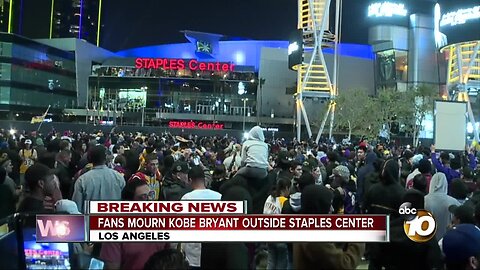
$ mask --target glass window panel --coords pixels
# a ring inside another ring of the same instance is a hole
[[[408,80],[408,53],[405,51],[395,50],[390,50],[382,51],[376,53],[376,62],[375,67],[376,79],[376,83],[378,86],[387,85],[391,85],[392,83],[399,82],[406,83]]]
[[[407,82],[408,80],[408,56],[407,52],[403,51],[395,51],[395,61],[396,77],[397,81],[403,82]]]
[[[62,75],[57,74],[36,69],[32,69],[16,65],[12,65],[12,69],[11,80],[13,81],[29,83],[40,86],[48,88],[53,91],[56,89],[61,89],[73,91],[76,91],[76,79]]]
[[[75,62],[72,60],[54,55],[48,53],[43,51],[39,51],[38,49],[34,49],[30,48],[20,45],[15,44],[11,50],[10,56],[31,62],[44,64],[52,66],[73,72],[75,72]]]
[[[376,56],[377,83],[380,83],[391,82],[396,80],[395,62],[395,55],[393,50],[388,50],[386,51],[378,52]]]
[[[10,88],[8,87],[0,87],[0,104],[9,104],[10,102]]]
[[[11,57],[12,51],[12,43],[2,42],[0,42],[0,55],[2,56],[6,56]]]
[[[63,95],[56,94],[16,88],[10,88],[11,98],[9,103],[13,105],[17,105],[37,107],[48,107],[49,104],[54,108],[71,108],[75,103],[76,97],[72,97]]]

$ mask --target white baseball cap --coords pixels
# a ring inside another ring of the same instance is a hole
[[[25,140],[25,144],[32,144],[32,141],[30,139],[26,139],[28,140]]]
[[[70,200],[64,199],[57,201],[55,205],[55,211],[58,212],[66,212],[70,214],[81,214],[79,211],[77,206],[75,202]]]

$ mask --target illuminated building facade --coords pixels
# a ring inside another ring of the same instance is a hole
[[[0,32],[0,119],[30,120],[32,116],[41,115],[50,104],[50,113],[61,115],[64,109],[77,107],[77,83],[74,53],[61,50],[19,36]]]
[[[479,142],[479,127],[478,123],[480,108],[480,100],[477,95],[480,90],[480,4],[477,0],[451,1],[449,0],[438,1],[438,3],[435,8],[435,34],[437,47],[439,47],[447,67],[446,72],[446,87],[443,93],[444,98],[459,101],[466,101],[470,123],[469,133]]]
[[[99,46],[101,28],[102,0],[4,0],[0,0],[0,31],[19,35],[33,39],[58,38],[76,38],[85,40],[95,45]]]
[[[161,128],[214,130],[246,130],[259,123],[268,129],[270,137],[274,132],[291,132],[295,125],[294,116],[297,107],[294,97],[297,90],[297,73],[288,68],[288,41],[247,40],[243,39],[225,40],[221,35],[184,31],[187,43],[157,45],[128,49],[114,53],[75,38],[30,40],[11,35],[14,54],[22,59],[4,60],[0,64],[16,78],[12,71],[17,72],[17,63],[35,62],[27,65],[30,69],[22,75],[30,81],[31,89],[1,91],[1,109],[10,110],[10,114],[0,114],[0,119],[25,120],[42,112],[51,103],[52,121],[58,121],[107,125],[157,126]],[[340,44],[339,49],[341,53],[339,60],[342,66],[340,78],[349,78],[338,82],[343,89],[373,89],[373,56],[370,45]],[[306,110],[319,112],[324,101],[313,98],[305,102]],[[328,70],[332,68],[334,58],[331,48],[322,48]],[[15,87],[12,82],[4,81],[4,87]],[[0,82],[6,80],[10,73],[5,72]],[[66,59],[56,59],[58,54]],[[9,52],[4,48],[3,53]]]
[[[291,131],[296,110],[296,102],[294,98],[297,91],[297,73],[289,69],[288,60],[289,41],[232,40],[222,40],[221,36],[204,33],[184,31],[189,43],[171,44],[137,48],[116,52],[117,57],[110,58],[93,67],[89,78],[88,107],[89,122],[95,122],[95,118],[108,119],[112,124],[114,117],[117,123],[142,125],[153,125],[178,128],[202,128],[204,123],[217,123],[212,127],[242,130],[259,123],[265,126]],[[342,53],[340,60],[344,68],[342,75],[350,80],[342,80],[344,89],[373,89],[373,56],[369,45],[340,44]],[[326,105],[317,98],[312,98],[305,102],[308,111],[318,111],[319,106]],[[329,69],[333,67],[333,51],[328,48],[323,51]],[[326,98],[330,95],[329,88],[323,87],[321,95]]]
[[[366,10],[366,20],[369,25],[369,42],[373,47],[375,55],[375,89],[392,88],[404,91],[415,85],[426,84],[439,89],[442,81],[437,52],[435,45],[433,16],[434,8],[434,1],[428,0],[399,0],[379,1],[373,0],[368,2]]]

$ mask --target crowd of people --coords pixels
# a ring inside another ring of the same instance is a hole
[[[167,201],[186,200],[241,200],[247,202],[248,214],[390,214],[390,243],[337,243],[305,242],[312,239],[298,239],[299,243],[193,243],[171,244],[163,242],[153,243],[105,243],[101,245],[79,244],[76,251],[103,260],[107,269],[354,269],[364,262],[371,269],[477,269],[480,265],[480,230],[475,226],[480,224],[480,191],[478,187],[477,158],[475,149],[466,147],[465,151],[437,153],[435,146],[403,147],[380,144],[373,145],[364,140],[354,144],[336,144],[282,139],[266,140],[261,127],[251,128],[247,139],[243,142],[228,136],[199,137],[194,135],[174,136],[169,133],[155,134],[130,134],[115,131],[94,133],[52,132],[45,134],[34,132],[10,132],[0,129],[0,219],[16,213],[48,213],[52,212],[85,213],[85,200]],[[414,207],[431,211],[438,226],[434,238],[424,243],[413,242],[404,234],[403,217],[399,215],[398,208],[407,201]]]

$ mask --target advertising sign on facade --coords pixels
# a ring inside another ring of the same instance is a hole
[[[157,58],[135,58],[135,68],[142,69],[140,68],[153,69],[176,70],[181,70],[188,69],[192,71],[224,71],[222,72],[234,71],[235,66],[233,63],[211,62],[201,62],[194,59],[179,59]]]

